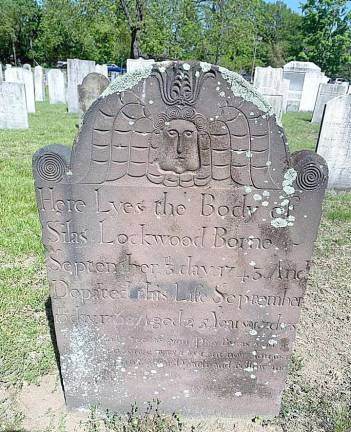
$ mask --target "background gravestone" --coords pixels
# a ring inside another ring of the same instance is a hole
[[[84,114],[88,110],[91,105],[103,92],[109,85],[109,81],[107,77],[99,73],[94,72],[87,75],[84,79],[81,85],[78,86],[79,103],[80,111]]]
[[[74,59],[67,59],[67,98],[68,112],[79,112],[78,89],[78,85],[81,84],[85,76],[95,71],[95,62],[93,61]]]
[[[151,67],[151,66],[154,62],[154,60],[152,59],[146,59],[140,58],[138,59],[127,59],[127,65],[126,63],[127,69],[127,73],[135,72],[141,70],[146,67]]]
[[[35,97],[35,101],[39,101],[41,102],[45,100],[45,96],[44,77],[44,72],[42,67],[37,65],[34,69],[34,83]]]
[[[31,71],[27,69],[16,67],[7,67],[5,71],[5,78],[6,82],[12,82],[23,83],[25,87],[26,102],[27,110],[28,112],[33,113],[35,112],[35,103],[34,88],[33,75]]]
[[[31,70],[29,69],[22,69],[22,72],[23,82],[25,86],[27,108],[28,113],[35,113],[36,109],[35,104],[35,100],[34,85],[33,74]]]
[[[33,170],[47,266],[66,402],[72,408],[99,406],[125,412],[134,400],[139,404],[154,397],[161,400],[165,410],[191,416],[277,415],[300,310],[303,301],[312,250],[320,219],[321,203],[327,181],[327,168],[322,158],[313,152],[301,151],[289,156],[283,130],[277,125],[271,108],[252,86],[235,73],[206,63],[167,62],[148,66],[134,74],[118,77],[87,112],[72,151],[68,147],[55,145],[42,148],[33,156]]]
[[[287,104],[287,111],[313,111],[317,95],[319,84],[324,82],[328,82],[328,79],[318,66],[311,62],[292,61],[286,64],[283,69],[283,78],[290,80]]]
[[[280,93],[282,88],[283,82],[283,68],[261,67],[256,67],[255,69],[254,82],[254,86],[263,94],[271,94],[273,90],[278,94]]]
[[[48,89],[49,99],[50,104],[66,103],[66,98],[65,83],[64,76],[61,70],[57,69],[50,69],[47,74]]]
[[[24,84],[20,83],[4,82],[0,86],[0,129],[11,129],[28,128],[28,117],[26,105],[26,100]]]
[[[255,71],[254,84],[255,87],[271,105],[279,121],[281,120],[282,114],[286,112],[286,108],[289,82],[283,79],[283,68],[261,67],[256,67]]]
[[[282,118],[283,112],[284,100],[284,96],[281,94],[262,94],[262,95],[267,102],[271,105],[278,121],[280,122]]]
[[[346,94],[348,89],[348,83],[330,84],[325,84],[321,83],[319,87],[318,93],[312,119],[312,123],[320,123],[322,120],[324,109],[327,102],[337,96]]]
[[[328,188],[334,189],[347,190],[351,189],[351,99],[351,95],[343,95],[335,98],[327,102],[324,113],[317,148],[317,153],[324,157],[328,164],[330,173],[329,176]]]
[[[101,64],[96,64],[95,67],[95,72],[103,75],[108,78],[108,69],[107,64],[99,65]]]

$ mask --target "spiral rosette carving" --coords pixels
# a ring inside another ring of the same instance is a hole
[[[39,157],[36,163],[36,169],[38,174],[43,180],[51,182],[55,182],[57,183],[61,181],[64,176],[67,169],[66,165],[62,157],[57,154],[53,153],[49,153],[43,155]]]
[[[306,190],[311,191],[319,188],[325,183],[326,179],[326,174],[324,168],[324,166],[313,161],[306,161],[300,165],[298,171],[298,175],[296,181],[297,186],[302,190]]]

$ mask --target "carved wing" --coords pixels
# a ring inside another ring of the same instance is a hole
[[[230,166],[231,176],[234,182],[240,185],[248,185],[253,186],[259,189],[280,189],[284,162],[287,164],[287,155],[283,135],[275,123],[274,117],[264,116],[256,110],[250,111],[250,107],[245,107],[246,103],[237,107],[227,106],[222,108],[220,117],[224,120],[227,127],[230,138],[230,158],[231,162]],[[272,154],[271,149],[273,145],[273,140],[283,140],[278,147],[282,149],[281,154]]]
[[[121,94],[111,96],[110,100],[99,103],[99,99],[93,106],[85,118],[86,124],[91,121],[90,116],[95,118],[92,129],[87,131],[83,124],[73,159],[74,170],[80,173],[84,170],[86,174],[84,176],[80,175],[80,183],[91,183],[96,184],[115,181],[127,175],[134,177],[141,177],[146,175],[148,164],[150,141],[150,135],[153,129],[152,122],[149,118],[146,108],[132,92],[125,92]],[[87,138],[91,141],[90,152],[79,152],[79,147],[84,148],[84,142]]]

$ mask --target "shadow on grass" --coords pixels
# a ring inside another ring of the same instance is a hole
[[[54,324],[54,321],[52,309],[52,304],[51,299],[49,296],[46,302],[45,301],[45,306],[46,316],[50,332],[51,341],[53,346],[55,357],[56,363],[58,368],[61,385],[64,390],[62,375],[61,370],[60,357],[57,342]]]

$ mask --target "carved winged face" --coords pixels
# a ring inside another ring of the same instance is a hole
[[[160,168],[165,171],[172,171],[179,174],[189,171],[196,171],[200,166],[200,160],[198,140],[198,134],[196,126],[191,121],[180,119],[176,119],[166,123],[161,133],[162,144],[158,155],[158,160]]]

